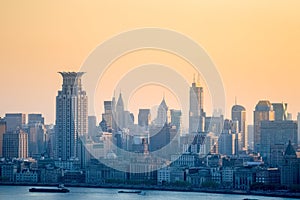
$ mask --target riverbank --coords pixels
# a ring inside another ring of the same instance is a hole
[[[103,184],[99,185],[85,184],[73,184],[67,183],[69,184],[65,184],[65,187],[77,187],[98,188],[102,188],[123,189],[146,190],[153,190],[168,191],[191,192],[210,193],[221,194],[252,195],[259,196],[278,197],[291,198],[295,198],[299,199],[300,197],[300,193],[294,193],[279,191],[253,191],[233,190],[213,189],[209,189],[190,187],[178,187],[170,186],[138,185],[115,184]],[[57,184],[48,184],[38,183],[34,184],[18,183],[1,183],[0,181],[0,185],[17,186],[51,186],[55,187],[59,185]]]

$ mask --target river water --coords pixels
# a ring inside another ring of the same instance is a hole
[[[148,200],[183,200],[198,200],[202,199],[207,200],[241,200],[245,198],[255,199],[262,200],[286,200],[291,198],[268,197],[258,196],[237,195],[223,194],[200,193],[192,192],[183,192],[161,191],[153,191],[145,190],[145,195],[132,194],[124,193],[118,193],[118,189],[89,188],[81,188],[73,187],[69,188],[71,193],[31,193],[27,190],[29,190],[30,186],[0,186],[0,200],[52,200],[117,200],[137,200],[141,199]]]

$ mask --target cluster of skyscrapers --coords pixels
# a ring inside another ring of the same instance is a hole
[[[148,168],[151,159],[151,166],[157,165],[166,166],[171,162],[184,164],[187,169],[192,161],[192,167],[197,167],[196,161],[202,158],[214,155],[217,160],[224,156],[228,156],[236,159],[252,155],[267,166],[281,169],[283,182],[300,183],[300,163],[297,151],[300,138],[298,127],[300,123],[300,115],[298,115],[298,123],[292,120],[287,111],[287,103],[272,103],[267,100],[262,100],[258,102],[253,113],[253,125],[247,125],[246,118],[246,109],[241,105],[235,104],[231,110],[231,119],[225,119],[221,111],[216,109],[211,117],[207,115],[204,108],[204,91],[199,81],[194,79],[189,92],[190,99],[189,104],[189,127],[188,132],[183,131],[182,122],[182,111],[168,108],[165,96],[158,107],[156,117],[152,120],[151,110],[147,108],[139,109],[137,124],[135,124],[135,116],[129,111],[125,110],[123,98],[121,92],[116,102],[115,97],[108,101],[104,101],[104,110],[98,127],[96,116],[88,116],[88,98],[81,81],[84,72],[60,72],[63,79],[62,88],[58,92],[56,99],[56,118],[55,125],[45,125],[43,116],[39,114],[29,114],[27,124],[25,114],[19,113],[7,113],[4,118],[0,118],[0,156],[7,159],[11,158],[26,159],[30,157],[37,159],[46,157],[56,162],[56,166],[70,168],[68,163],[77,163],[79,169],[87,169],[92,159],[112,159],[116,162],[115,158],[122,157],[121,150],[141,155],[142,163],[147,163]],[[159,182],[163,182],[165,172],[169,174],[174,170],[167,167],[159,171],[161,177]],[[151,152],[161,151],[161,160],[154,159]],[[290,180],[295,173],[299,178]],[[191,180],[198,177],[191,174]],[[234,173],[225,169],[224,173]],[[132,159],[123,157],[123,161]],[[135,168],[130,164],[130,169]],[[139,171],[132,171],[136,174]]]

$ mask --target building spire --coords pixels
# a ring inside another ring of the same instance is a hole
[[[193,83],[195,83],[195,72],[193,75]]]
[[[235,105],[237,105],[237,97],[235,95]]]

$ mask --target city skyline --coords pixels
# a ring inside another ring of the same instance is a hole
[[[146,5],[137,1],[129,2],[94,2],[94,4],[68,3],[54,2],[20,2],[16,5],[12,2],[1,2],[1,32],[0,63],[3,75],[2,84],[11,83],[2,88],[0,115],[10,112],[43,113],[45,117],[46,123],[54,123],[55,109],[55,94],[61,83],[60,77],[55,73],[59,71],[78,71],[81,65],[92,50],[102,42],[118,33],[137,28],[146,27],[154,27],[172,29],[188,36],[194,40],[205,49],[215,64],[221,75],[226,92],[226,118],[230,117],[230,110],[236,96],[239,103],[246,108],[248,125],[252,122],[252,114],[258,101],[265,99],[275,102],[288,102],[288,111],[292,113],[294,120],[300,109],[299,101],[300,95],[297,90],[300,61],[298,54],[300,45],[298,41],[300,17],[298,10],[300,2],[294,1],[282,2],[267,1],[258,3],[251,1],[219,4],[214,2],[200,3],[194,0],[189,4],[172,2],[172,8],[167,7],[171,2],[150,2]],[[178,69],[189,66],[183,60],[173,55],[157,51],[145,50],[125,55],[112,64],[112,73],[117,76],[109,76],[115,83],[123,72],[115,72],[123,66],[129,67],[152,62],[159,62]],[[114,89],[112,84],[105,93],[107,95],[98,100],[102,110],[102,102],[111,98]],[[185,78],[191,82],[194,71],[181,72]],[[162,95],[162,91],[152,95],[158,105]],[[204,93],[207,99],[208,91],[204,85]],[[70,8],[68,12],[64,11],[66,7]],[[207,112],[211,113],[209,108],[205,108]],[[168,105],[174,107],[169,100]],[[166,94],[167,102],[170,97]]]

